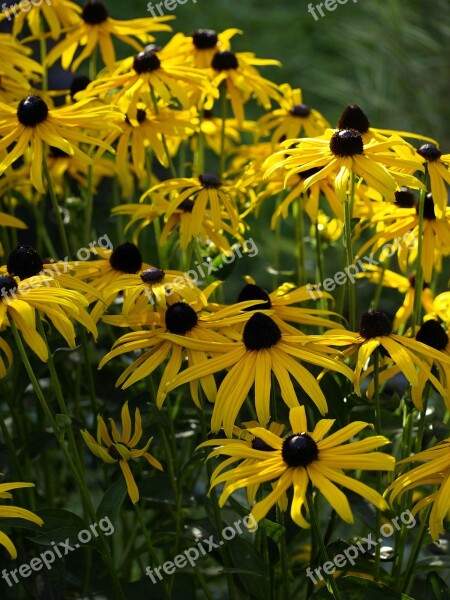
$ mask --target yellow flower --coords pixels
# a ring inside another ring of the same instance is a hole
[[[69,28],[79,21],[82,10],[79,6],[70,0],[43,0],[38,4],[34,4],[29,11],[23,10],[19,3],[9,7],[4,13],[0,13],[10,19],[13,15],[13,28],[12,33],[16,37],[21,33],[26,23],[32,34],[36,38],[40,37],[44,32],[42,26],[43,21],[48,25],[50,37],[56,40],[61,36],[63,30]],[[0,21],[2,20],[2,16],[0,16]]]
[[[281,144],[283,150],[277,151],[268,158],[264,166],[268,176],[278,169],[283,169],[286,181],[289,176],[319,167],[319,171],[309,176],[304,182],[304,192],[315,183],[327,177],[332,173],[336,175],[335,184],[336,192],[341,201],[345,200],[349,182],[352,173],[364,179],[367,184],[379,192],[388,200],[394,200],[394,194],[400,184],[423,189],[421,182],[407,172],[413,172],[422,168],[412,152],[408,159],[391,150],[399,146],[409,148],[408,144],[398,136],[392,136],[382,143],[373,139],[365,145],[361,133],[353,129],[336,130],[328,129],[322,136],[308,139],[287,140]]]
[[[290,85],[285,83],[279,86],[281,96],[278,100],[280,108],[272,111],[261,117],[257,122],[257,126],[263,136],[272,129],[271,140],[274,145],[286,139],[298,138],[303,136],[303,134],[310,138],[322,135],[330,125],[324,117],[316,110],[303,103],[302,94],[302,90],[298,88],[293,90]]]
[[[406,492],[417,487],[428,486],[438,486],[437,490],[432,492],[415,504],[411,511],[413,515],[423,511],[428,507],[432,506],[429,518],[430,533],[433,540],[437,541],[440,535],[445,533],[444,521],[448,519],[450,514],[450,439],[446,439],[435,446],[398,462],[399,466],[408,466],[412,462],[420,461],[425,463],[399,476],[386,490],[385,495],[390,495],[391,502],[401,499],[402,495]]]
[[[164,467],[148,451],[152,438],[140,449],[136,448],[143,434],[140,410],[136,408],[134,420],[134,433],[132,434],[133,427],[127,402],[124,403],[121,412],[122,433],[120,433],[114,421],[110,419],[112,438],[101,415],[97,416],[97,440],[86,430],[81,430],[82,437],[92,453],[106,463],[113,464],[118,462],[124,476],[127,486],[128,494],[133,504],[137,503],[139,499],[139,491],[129,465],[129,461],[143,458],[153,467],[162,471]]]
[[[273,314],[269,316],[261,312],[254,312],[247,319],[242,332],[236,332],[237,342],[207,345],[210,352],[219,352],[218,356],[196,365],[189,366],[185,371],[168,381],[166,392],[181,385],[226,369],[230,369],[220,385],[214,405],[211,424],[212,431],[217,432],[222,426],[227,436],[231,435],[236,418],[253,384],[255,385],[255,406],[258,419],[263,425],[267,424],[270,418],[270,396],[272,384],[272,372],[280,386],[282,399],[291,408],[299,405],[291,379],[291,375],[314,402],[322,414],[326,413],[328,408],[326,399],[316,379],[297,359],[341,373],[351,379],[353,374],[346,365],[334,359],[340,353],[312,343],[309,335],[282,333],[283,323]],[[180,339],[179,343],[191,349],[202,350],[201,344],[189,339]]]
[[[16,518],[28,520],[40,526],[43,525],[43,520],[34,513],[26,509],[14,506],[2,505],[0,507],[0,518]],[[5,499],[9,499],[13,497],[9,492],[10,490],[30,487],[34,487],[33,483],[18,482],[10,483],[0,483],[0,498]],[[4,533],[0,531],[0,544],[5,547],[12,559],[17,559],[17,551],[11,539]]]
[[[18,41],[8,34],[0,34],[0,101],[4,102],[15,101],[29,91],[31,87],[30,82],[37,81],[43,73],[43,69],[41,65],[30,57],[32,50]]]
[[[89,164],[93,164],[93,160],[77,146],[79,142],[101,147],[114,152],[113,148],[97,137],[91,137],[79,131],[80,128],[87,128],[99,132],[107,131],[116,126],[114,122],[123,118],[118,112],[109,107],[93,106],[87,100],[68,106],[52,110],[41,97],[33,95],[22,99],[16,109],[0,102],[0,152],[14,145],[5,158],[0,161],[0,175],[24,154],[28,147],[32,147],[31,164],[31,181],[34,187],[41,193],[45,192],[42,176],[42,169],[44,154],[44,143],[57,148]]]
[[[97,0],[88,0],[83,7],[80,17],[66,33],[64,39],[53,47],[47,57],[47,63],[49,67],[60,57],[62,66],[66,71],[70,67],[72,71],[76,71],[81,63],[95,51],[98,45],[104,63],[109,66],[113,64],[116,59],[112,36],[116,37],[123,42],[139,51],[144,44],[154,41],[154,37],[149,32],[171,31],[170,26],[163,24],[164,21],[171,20],[171,16],[152,18],[133,19],[124,21],[112,19],[103,3]],[[78,47],[84,47],[80,55],[74,61],[74,57]]]
[[[338,486],[342,486],[360,495],[381,510],[387,510],[388,504],[380,494],[361,482],[344,474],[343,469],[386,471],[394,471],[395,459],[383,452],[369,452],[391,442],[383,436],[373,436],[357,442],[344,443],[371,424],[359,421],[352,423],[325,438],[336,420],[330,419],[321,419],[312,431],[308,431],[305,408],[300,406],[291,408],[289,416],[292,433],[283,438],[262,427],[255,427],[247,430],[260,441],[250,448],[247,442],[238,439],[220,447],[222,440],[215,440],[219,447],[211,453],[210,457],[222,455],[240,459],[252,459],[252,463],[235,467],[224,472],[220,471],[211,478],[211,487],[226,483],[218,503],[223,506],[230,495],[238,489],[266,482],[276,482],[273,491],[253,506],[251,514],[258,523],[289,489],[294,488],[291,504],[291,517],[296,524],[304,528],[310,527],[302,511],[306,506],[306,493],[310,483],[321,492],[338,515],[347,523],[354,523],[353,515],[347,498]]]
[[[441,394],[445,396],[444,390],[432,373],[428,363],[429,359],[450,365],[450,358],[432,347],[415,339],[393,334],[390,324],[385,314],[379,311],[370,311],[362,315],[359,332],[328,331],[320,336],[309,336],[313,341],[319,344],[323,343],[327,345],[347,346],[346,355],[358,354],[353,380],[356,393],[360,396],[361,392],[360,385],[362,372],[366,369],[370,358],[375,351],[379,351],[381,357],[388,356],[385,360],[388,367],[382,378],[383,382],[401,371],[413,388],[419,385],[419,374],[432,382]],[[394,369],[390,365],[394,362]]]
[[[445,184],[450,185],[450,154],[444,154],[433,144],[428,143],[421,146],[417,151],[419,155],[423,158],[427,166],[428,174],[430,178],[431,192],[434,200],[436,217],[441,220],[446,219],[446,211],[448,203],[448,190]]]
[[[219,89],[221,84],[225,85],[227,90],[233,112],[239,124],[244,120],[244,105],[252,96],[268,111],[271,107],[271,100],[279,98],[278,86],[260,75],[256,67],[270,65],[280,66],[279,61],[268,59],[257,59],[253,53],[243,52],[236,53],[227,50],[215,52],[210,65],[213,72],[212,84],[215,89]],[[211,108],[207,103],[206,108]]]

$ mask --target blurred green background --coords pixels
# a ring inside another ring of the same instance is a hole
[[[174,31],[189,33],[196,28],[205,27],[220,30],[230,27],[241,28],[245,34],[233,39],[233,47],[240,51],[254,51],[258,57],[279,59],[283,64],[282,70],[272,67],[263,70],[264,75],[280,83],[284,81],[303,89],[305,102],[323,111],[334,126],[345,104],[358,103],[366,110],[374,126],[419,132],[440,140],[444,152],[450,152],[450,105],[448,98],[450,85],[450,54],[447,49],[450,36],[450,2],[445,0],[361,0],[341,5],[317,21],[308,13],[308,0],[244,0],[229,2],[222,0],[187,0],[186,4],[178,6],[171,14],[177,16],[173,24]],[[105,0],[112,16],[123,19],[150,16],[145,0]],[[319,0],[312,0],[314,7]]]

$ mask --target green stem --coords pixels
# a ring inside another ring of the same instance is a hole
[[[165,135],[161,133],[161,139],[164,149],[168,163],[170,172],[173,178],[177,178],[177,173],[174,165],[172,157],[170,154]],[[152,101],[156,115],[160,114],[159,113],[159,109],[156,96],[152,85],[150,85],[150,90]]]
[[[352,210],[354,198],[355,186],[355,176],[352,172],[351,178],[350,195],[347,195],[344,204],[344,230],[345,234],[344,241],[346,256],[346,264],[347,268],[351,266],[354,260],[352,246],[352,226],[351,222],[352,218]],[[349,277],[348,282],[348,295],[349,331],[355,331],[356,325],[356,310],[355,287]]]
[[[289,569],[287,554],[286,535],[284,519],[284,515],[278,504],[276,505],[277,522],[284,530],[283,534],[280,537],[278,543],[278,548],[280,560],[282,587],[282,600],[290,600],[290,594]]]
[[[420,190],[418,220],[418,245],[416,263],[416,269],[414,291],[414,306],[412,318],[412,335],[415,336],[415,327],[420,325],[422,308],[421,301],[421,295],[423,284],[422,254],[423,240],[424,209],[426,190]]]
[[[415,540],[407,565],[403,578],[398,578],[398,587],[395,588],[399,591],[402,590],[407,594],[414,580],[414,570],[421,548],[427,530],[427,526],[431,509],[430,505],[421,516],[420,523],[419,533],[416,535]]]
[[[226,159],[225,151],[226,139],[226,131],[227,109],[228,109],[227,102],[227,88],[225,82],[222,82],[220,89],[221,121],[221,148],[219,166],[219,179],[222,180],[225,171]]]
[[[377,348],[374,353],[374,393],[375,415],[375,427],[377,436],[382,434],[381,413],[379,386],[379,352]],[[375,551],[375,560],[374,577],[375,581],[378,581],[380,577],[381,561],[381,545],[377,543]],[[376,487],[378,492],[382,493],[382,489],[381,472],[376,472]],[[379,508],[377,508],[376,517],[376,528],[377,536],[381,526],[381,512]]]
[[[85,201],[85,223],[84,242],[87,248],[90,241],[92,242],[91,236],[92,232],[92,226],[93,204],[93,165],[88,165],[88,180]]]
[[[69,257],[71,256],[67,237],[61,213],[60,209],[54,188],[51,178],[48,166],[46,157],[44,154],[43,163],[43,167],[44,175],[48,185],[48,190],[51,200],[56,221],[60,236],[61,241],[65,255]]]
[[[329,562],[329,559],[325,544],[321,532],[318,517],[315,509],[314,502],[311,491],[308,489],[306,496],[309,511],[311,519],[311,523],[321,554],[323,563]],[[342,600],[337,584],[333,576],[324,572],[327,588],[332,595],[337,600]]]
[[[305,248],[304,237],[305,236],[304,229],[304,212],[301,200],[301,197],[294,205],[296,213],[295,212],[296,247],[297,269],[297,285],[300,286],[304,285],[306,278]]]
[[[74,478],[79,486],[80,492],[85,502],[89,512],[89,515],[93,523],[98,519],[90,497],[89,491],[83,477],[79,472],[69,452],[64,440],[64,431],[61,431],[46,400],[27,355],[26,351],[19,333],[13,320],[8,315],[10,327],[14,337],[23,363],[36,395],[47,418],[51,425],[61,449]],[[113,563],[110,549],[106,541],[103,532],[98,531],[99,540],[102,547],[104,559],[112,580],[118,600],[126,600],[116,571]]]

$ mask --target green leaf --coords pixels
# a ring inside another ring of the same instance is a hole
[[[343,577],[335,580],[340,593],[347,600],[380,600],[381,597],[384,600],[415,600],[411,596],[394,591],[387,587],[373,581],[354,577]],[[311,598],[315,600],[328,600],[334,598],[325,586],[313,594]]]
[[[225,542],[228,548],[235,568],[232,572],[237,573],[250,598],[264,598],[267,596],[265,588],[264,567],[262,559],[259,553],[251,542],[242,536],[239,536]]]
[[[428,574],[426,581],[427,587],[432,593],[432,600],[450,600],[450,592],[449,588],[445,582],[438,574],[436,571],[433,571]]]
[[[116,520],[120,508],[125,498],[127,491],[125,480],[121,477],[107,489],[99,505],[96,512],[98,519],[101,519],[108,516],[112,521]]]

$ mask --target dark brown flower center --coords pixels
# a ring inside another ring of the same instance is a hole
[[[314,461],[318,459],[319,451],[316,443],[308,433],[300,433],[291,435],[284,440],[282,448],[282,457],[285,463],[290,467],[306,467]]]
[[[28,245],[18,245],[10,254],[7,263],[7,269],[9,274],[19,277],[22,280],[37,275],[43,268],[43,263],[42,259],[35,249]]]
[[[148,45],[146,49],[138,54],[134,58],[133,65],[133,69],[139,74],[145,73],[149,73],[156,70],[160,68],[161,62],[156,53],[158,49],[155,45]]]
[[[122,456],[114,445],[111,445],[108,450],[109,457],[110,456],[115,460],[123,460]],[[122,442],[117,442],[118,446],[119,444],[130,450],[129,446],[128,446]]]
[[[74,96],[79,92],[85,90],[91,82],[88,76],[83,75],[79,75],[74,78],[70,87],[70,95],[72,100],[74,101]]]
[[[47,118],[49,110],[47,104],[38,96],[34,95],[30,95],[19,103],[17,114],[18,119],[21,124],[27,127],[33,127],[43,122]]]
[[[233,52],[229,51],[222,51],[216,53],[213,58],[211,65],[213,69],[217,71],[230,70],[236,70],[239,66],[237,57]]]
[[[9,276],[0,276],[0,301],[6,297],[7,295],[12,293],[16,291],[18,286],[14,278]]]
[[[256,450],[263,451],[274,451],[274,449],[261,439],[257,437],[256,437],[252,440],[251,444],[252,448]]]
[[[414,208],[416,204],[415,198],[413,193],[406,187],[402,187],[400,190],[395,192],[395,205],[401,208]]]
[[[222,183],[217,175],[212,173],[206,173],[199,176],[199,180],[203,187],[207,189],[210,188],[218,188],[222,186]]]
[[[428,161],[433,162],[437,161],[442,157],[442,153],[434,144],[428,143],[423,145],[417,150],[418,154]]]
[[[437,350],[443,350],[447,347],[449,340],[447,333],[439,323],[438,321],[432,319],[423,323],[416,335],[416,340],[425,344]]]
[[[165,275],[165,273],[162,269],[152,267],[142,272],[140,276],[143,282],[152,284],[161,282]]]
[[[294,105],[290,110],[290,115],[295,117],[304,118],[308,117],[311,113],[311,111],[310,107],[304,104],[300,104],[298,105]]]
[[[253,300],[262,300],[262,302],[251,307],[247,308],[243,310],[249,311],[271,309],[271,301],[269,295],[266,290],[257,285],[253,284],[248,284],[243,287],[238,296],[237,302],[243,302]]]
[[[103,3],[97,0],[90,0],[84,4],[82,13],[82,17],[85,22],[92,25],[97,25],[102,23],[107,20],[108,16],[108,12],[106,8]]]
[[[434,207],[434,201],[431,193],[428,193],[425,198],[424,203],[424,211],[423,213],[424,219],[429,220],[436,220],[436,217]],[[419,213],[419,203],[417,203],[416,207],[416,211],[418,215]]]
[[[338,125],[338,129],[343,130],[347,130],[352,129],[357,131],[362,134],[366,133],[370,127],[370,123],[368,118],[366,115],[358,105],[348,105],[344,110],[339,120]]]
[[[359,334],[366,339],[369,339],[381,336],[388,336],[392,331],[391,325],[385,313],[378,311],[370,311],[363,314],[361,318]]]
[[[198,29],[191,34],[194,44],[197,49],[209,49],[213,48],[217,45],[218,41],[218,37],[217,33],[213,30],[209,29]]]
[[[333,154],[340,157],[351,156],[363,154],[363,141],[360,132],[354,129],[344,129],[333,134],[330,141],[330,149]]]
[[[142,269],[142,256],[138,248],[132,243],[126,242],[118,246],[114,249],[110,257],[109,261],[112,268],[118,271],[129,274],[135,274]]]
[[[170,333],[181,335],[183,335],[192,330],[196,325],[198,321],[198,316],[194,309],[184,302],[178,302],[169,306],[166,311],[165,320],[166,327]]]
[[[243,330],[243,342],[247,349],[248,350],[258,350],[270,348],[278,343],[281,338],[281,331],[276,323],[268,316],[258,312],[250,317]]]
[[[139,124],[141,124],[145,121],[147,116],[145,110],[139,108],[136,112],[136,119]],[[132,125],[127,114],[125,117],[125,121],[128,125]]]

